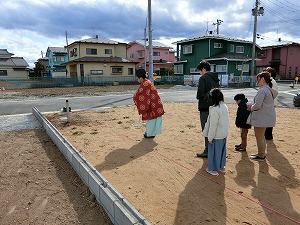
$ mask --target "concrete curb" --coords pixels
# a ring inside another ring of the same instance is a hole
[[[151,225],[120,193],[86,160],[64,137],[40,112],[35,106],[32,109],[34,115],[41,124],[44,129],[49,136],[56,145],[61,152],[66,158],[76,172],[84,183],[88,186],[90,190],[95,196],[98,203],[103,207],[113,224],[118,225]]]

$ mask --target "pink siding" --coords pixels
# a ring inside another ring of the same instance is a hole
[[[257,62],[256,65],[259,68],[263,67],[272,66],[276,69],[281,79],[294,79],[295,77],[300,75],[300,45],[298,44],[287,44],[285,45],[281,45],[277,46],[269,47],[265,49],[266,53],[266,57]],[[280,60],[280,64],[277,66],[273,66],[269,61]]]
[[[148,72],[149,52],[148,47],[146,50],[146,55],[144,46],[141,45],[135,42],[131,43],[127,50],[127,59],[132,61],[137,62],[136,67],[137,68],[141,67],[144,68],[144,63],[146,60],[147,64],[147,69],[146,69]],[[153,59],[154,63],[153,64],[154,70],[160,68],[173,68],[173,64],[175,60],[175,52],[171,51],[167,48],[159,48],[153,47],[153,52],[159,52],[160,55],[158,56],[153,55]],[[162,63],[158,62],[161,60],[164,62],[165,61],[169,62],[167,63]],[[141,52],[142,55],[139,57],[137,52]],[[129,57],[133,54],[133,58]]]

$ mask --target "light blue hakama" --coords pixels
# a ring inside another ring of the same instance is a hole
[[[157,134],[161,134],[162,130],[162,116],[159,117],[151,120],[147,120],[146,125],[146,132],[147,136],[156,136]]]

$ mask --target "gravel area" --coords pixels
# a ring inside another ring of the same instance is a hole
[[[6,115],[0,116],[0,130],[3,131],[14,131],[28,129],[35,129],[40,128],[42,127],[36,118],[33,114],[21,114],[17,115]]]

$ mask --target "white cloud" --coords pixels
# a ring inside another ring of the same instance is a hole
[[[148,9],[148,1],[124,0],[42,0],[0,0],[0,48],[4,48],[18,56],[23,56],[30,65],[41,57],[41,51],[45,52],[48,46],[62,46],[66,45],[65,36],[65,30],[69,33],[68,38],[69,43],[98,34],[98,36],[124,42],[128,42],[143,38]],[[173,42],[193,36],[205,34],[206,30],[216,30],[215,22],[219,19],[223,20],[219,28],[220,34],[234,38],[239,38],[252,41],[253,25],[253,17],[250,10],[254,7],[254,1],[238,0],[225,1],[213,0],[208,1],[202,0],[152,0],[152,18],[153,38],[172,47]],[[261,0],[261,6],[265,7],[265,15],[258,18],[258,33],[269,37],[263,40],[259,39],[257,43],[277,43],[278,37],[284,40],[299,42],[300,33],[299,24],[296,23],[300,9],[298,0],[290,0],[283,4],[290,5],[291,11],[287,11],[288,7],[279,7],[271,1]],[[276,3],[280,5],[280,1]]]

